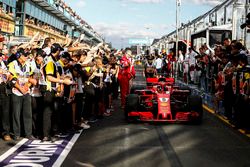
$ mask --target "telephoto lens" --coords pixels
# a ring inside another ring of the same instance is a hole
[[[246,17],[246,19],[245,23],[244,23],[240,26],[242,30],[243,29],[247,27],[247,26],[250,27],[250,13],[248,13]]]

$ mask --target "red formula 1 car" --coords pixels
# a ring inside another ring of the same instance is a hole
[[[131,94],[126,97],[125,114],[125,118],[129,121],[134,121],[157,122],[192,122],[199,125],[202,121],[203,114],[202,101],[202,97],[198,96],[191,95],[191,90],[187,87],[182,87],[176,86],[173,78],[147,78],[146,81],[142,81],[136,81],[135,87],[131,90]],[[146,88],[142,90],[142,84],[144,82],[146,83]],[[136,86],[140,84],[140,87]]]

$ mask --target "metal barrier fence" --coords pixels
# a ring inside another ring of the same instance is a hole
[[[182,86],[189,87],[191,90],[193,95],[197,95],[201,96],[203,100],[203,104],[210,108],[211,109],[215,110],[217,107],[216,108],[214,101],[215,99],[214,95],[207,93],[203,92],[200,90],[199,89],[196,85],[191,85],[184,83],[180,81],[176,81],[176,84],[180,86]],[[218,110],[217,112],[223,115],[224,115],[224,108],[223,101],[219,101]]]

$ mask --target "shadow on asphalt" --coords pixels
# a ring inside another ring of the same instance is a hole
[[[190,167],[203,165],[205,167],[211,166],[230,167],[238,167],[240,165],[250,166],[250,161],[248,157],[250,154],[250,141],[244,139],[210,114],[204,111],[203,125],[196,125],[179,123],[175,124],[135,123],[127,123],[124,118],[123,112],[120,107],[120,101],[115,99],[114,104],[115,110],[110,117],[106,117],[91,125],[89,130],[84,131],[65,161],[64,166],[85,166],[106,167],[116,166],[123,167],[131,166],[142,167],[152,167],[150,166],[163,167],[169,166],[178,167],[185,166]]]

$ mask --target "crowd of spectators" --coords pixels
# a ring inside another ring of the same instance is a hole
[[[0,4],[0,14],[2,14],[6,16],[7,17],[9,17],[13,19],[14,15],[14,13],[12,11],[8,10],[7,11],[3,9],[5,8],[2,7],[2,4]]]
[[[65,34],[61,31],[60,31],[53,27],[45,23],[44,23],[37,21],[33,18],[26,18],[25,20],[25,24],[28,25],[37,26],[35,27],[40,28],[47,32],[50,32],[52,34],[63,35]]]
[[[0,93],[1,133],[4,140],[20,140],[23,136],[31,140],[36,139],[40,139],[43,141],[55,141],[57,138],[66,133],[77,133],[81,128],[86,129],[90,128],[89,122],[93,123],[106,116],[110,116],[113,110],[112,100],[118,98],[118,76],[125,77],[125,68],[130,69],[130,60],[131,52],[128,52],[128,56],[124,56],[125,52],[118,52],[109,49],[107,45],[101,43],[96,46],[91,47],[85,44],[70,41],[61,45],[52,38],[45,38],[41,46],[35,40],[36,36],[31,40],[28,44],[15,45],[8,48],[2,42],[0,56]],[[122,56],[126,58],[126,64],[120,69],[118,58]]]
[[[241,41],[233,40],[232,42],[229,38],[225,38],[222,44],[217,44],[213,50],[209,50],[205,43],[200,47],[198,51],[191,48],[185,58],[184,62],[188,63],[189,68],[186,72],[190,79],[188,81],[189,83],[198,85],[201,91],[212,95],[214,100],[214,109],[216,113],[223,114],[219,110],[219,104],[221,101],[224,105],[225,112],[223,113],[224,117],[237,127],[240,128],[245,128],[248,132],[250,127],[249,123],[250,113],[249,114],[250,104],[250,81],[249,52],[244,46]],[[189,67],[193,65],[194,68]]]

